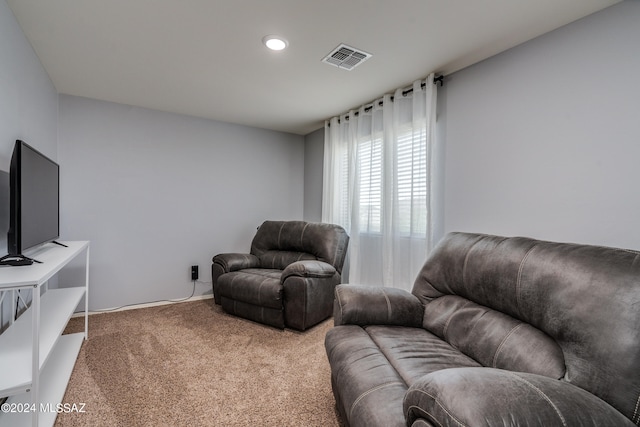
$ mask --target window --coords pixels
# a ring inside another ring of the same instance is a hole
[[[395,225],[399,233],[406,236],[420,236],[426,234],[427,224],[427,155],[426,132],[422,129],[416,133],[407,127],[397,139],[394,170],[396,177],[390,181],[395,191],[386,192],[397,199],[397,211],[393,213],[392,218],[383,218],[383,151],[382,138],[380,134],[360,139],[357,146],[358,158],[356,175],[358,184],[359,197],[351,198],[359,201],[357,211],[360,233],[371,234],[381,233],[384,221],[396,221]],[[349,224],[349,199],[348,180],[342,180],[341,224]],[[347,150],[342,153],[341,167],[346,169],[349,165]]]

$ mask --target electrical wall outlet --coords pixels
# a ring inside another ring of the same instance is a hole
[[[198,280],[198,267],[197,265],[193,265],[192,267],[191,265],[191,280],[193,281]]]

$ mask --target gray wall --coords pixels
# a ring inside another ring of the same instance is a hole
[[[323,169],[324,143],[324,128],[321,128],[305,136],[304,175],[304,221],[320,222],[322,214]]]
[[[640,249],[640,199],[638,189],[640,178],[640,49],[640,1],[626,1],[449,76],[440,95],[440,119],[444,128],[446,144],[445,231],[459,230],[509,235],[526,235],[546,239],[590,243]]]
[[[59,142],[59,161],[61,165],[61,227],[64,238],[70,240],[91,240],[91,271],[90,310],[190,296],[190,265],[200,265],[200,281],[210,281],[211,256],[221,252],[247,252],[257,226],[265,219],[301,219],[303,215],[304,165],[304,137],[72,96],[60,95]],[[211,284],[197,284],[196,295],[211,293]]]
[[[0,169],[8,173],[10,160],[15,140],[22,139],[54,160],[57,158],[57,105],[58,99],[56,90],[5,1],[0,0]],[[0,230],[0,254],[6,254],[6,230]]]
[[[52,83],[5,1],[0,0],[0,170],[8,173],[10,160],[15,140],[22,139],[53,159],[57,158],[57,93]],[[0,194],[2,206],[0,210],[0,257],[7,253],[6,233],[8,226],[8,179],[6,173],[2,175]],[[7,323],[10,315],[9,298],[0,306],[0,331]]]

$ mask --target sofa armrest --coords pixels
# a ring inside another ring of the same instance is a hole
[[[281,280],[284,282],[287,277],[294,276],[304,277],[323,278],[332,278],[336,273],[336,269],[331,265],[322,261],[310,260],[306,260],[302,261],[298,261],[288,265],[283,271]]]
[[[220,266],[221,270],[226,273],[248,268],[256,268],[260,266],[260,261],[254,254],[232,253],[222,253],[213,257],[212,262]]]
[[[424,309],[417,297],[406,291],[401,289],[360,285],[343,284],[336,287],[334,306],[334,325],[350,324],[362,326],[369,325],[394,325],[414,327],[421,327]]]
[[[404,398],[403,407],[408,425],[412,425],[416,420],[423,419],[429,425],[447,426],[474,425],[487,425],[566,426],[635,426],[631,421],[607,403],[594,395],[565,381],[557,380],[534,374],[520,373],[490,368],[454,368],[436,371],[421,378],[410,387]]]

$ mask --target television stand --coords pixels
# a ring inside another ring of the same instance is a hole
[[[82,344],[88,337],[89,242],[85,241],[65,242],[67,246],[49,245],[38,255],[42,263],[20,268],[5,267],[0,269],[0,301],[6,293],[30,289],[32,299],[30,307],[14,321],[15,313],[11,316],[9,327],[0,335],[0,364],[4,369],[0,379],[0,396],[9,396],[4,406],[10,411],[0,411],[0,426],[53,426],[57,415],[56,409],[62,400]],[[66,288],[62,282],[57,289],[48,289],[47,282],[68,264],[85,253],[84,285]],[[84,298],[85,333],[62,334],[71,316]]]
[[[64,247],[68,247],[67,245],[59,242],[55,240],[54,239],[51,243]]]

